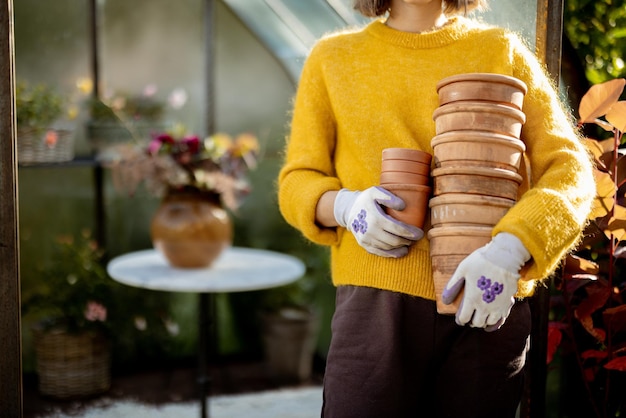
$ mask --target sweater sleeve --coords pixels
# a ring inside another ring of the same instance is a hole
[[[338,233],[336,228],[324,228],[315,223],[315,213],[318,200],[327,191],[341,189],[341,184],[335,174],[333,165],[336,125],[326,85],[324,80],[322,55],[316,46],[311,52],[304,65],[294,103],[290,132],[287,140],[284,163],[278,177],[278,198],[280,210],[285,220],[291,225],[302,232],[305,237],[316,243],[324,245],[332,245],[338,243]]]
[[[516,72],[515,76],[523,80],[529,88],[524,103],[524,109],[527,119],[522,131],[522,138],[527,146],[526,155],[529,165],[530,189],[520,197],[518,202],[495,227],[493,233],[505,231],[513,234],[520,238],[532,256],[532,262],[525,274],[526,279],[542,279],[553,273],[562,259],[578,242],[587,219],[595,193],[591,159],[573,125],[573,120],[565,109],[551,81],[543,67],[532,53],[517,39],[513,37],[513,67]]]

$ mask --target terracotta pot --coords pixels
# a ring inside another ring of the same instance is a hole
[[[461,291],[453,303],[449,305],[445,305],[441,300],[441,295],[446,285],[456,270],[459,263],[475,250],[487,244],[491,239],[492,227],[470,226],[455,226],[451,227],[438,227],[430,229],[427,234],[430,244],[430,250],[434,284],[436,297],[436,304],[438,313],[443,314],[455,314],[462,299],[463,291]]]
[[[431,167],[430,163],[426,164],[418,161],[395,159],[386,159],[382,160],[381,167],[381,172],[392,171],[401,171],[413,173],[428,176],[430,175]]]
[[[380,178],[380,183],[383,187],[388,184],[410,184],[425,185],[430,186],[430,176],[400,171],[386,171],[381,173]]]
[[[430,165],[432,159],[432,155],[427,152],[415,149],[409,148],[387,148],[382,151],[382,160],[394,159],[407,160],[415,161]]]
[[[475,194],[516,200],[519,186],[522,181],[522,176],[511,171],[497,168],[473,167],[447,167],[445,168],[437,168],[433,170],[434,195],[437,196],[448,193],[462,193]]]
[[[519,138],[522,127],[526,119],[525,114],[520,110],[504,105],[488,103],[468,102],[460,102],[438,107],[433,114],[437,134],[441,134],[452,131],[465,131],[472,130],[492,132]]]
[[[405,203],[405,209],[401,211],[385,208],[386,213],[398,220],[408,224],[413,225],[419,228],[423,228],[428,210],[428,204],[432,191],[431,187],[422,185],[400,184],[388,184],[384,186],[385,189],[401,198]]]
[[[520,110],[522,109],[524,97],[527,92],[527,87],[524,82],[514,77],[505,75],[489,73],[469,73],[465,74],[460,74],[442,79],[436,86],[439,97],[439,104],[443,106],[447,104],[462,101],[487,101],[512,106]]]
[[[450,193],[434,197],[430,201],[429,206],[431,209],[431,222],[433,227],[450,226],[489,226],[493,227],[506,213],[515,203],[515,200],[486,196],[476,195],[461,193]]]
[[[221,206],[217,195],[200,191],[186,189],[179,191],[171,191],[165,197],[153,217],[151,225],[151,234],[154,247],[162,253],[172,266],[182,268],[202,268],[209,267],[213,262],[232,242],[232,222],[227,212]]]
[[[468,166],[478,166],[507,169],[518,172],[526,148],[523,141],[507,136],[488,132],[472,131],[452,131],[435,136],[430,142],[433,147],[435,167]]]

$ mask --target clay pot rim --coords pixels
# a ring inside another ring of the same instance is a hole
[[[429,207],[439,206],[439,205],[462,204],[475,204],[479,205],[486,204],[490,206],[511,208],[516,202],[515,200],[501,197],[472,194],[456,193],[447,193],[431,198],[429,203]]]
[[[464,73],[447,77],[442,79],[437,83],[436,87],[437,93],[442,87],[456,82],[471,81],[480,81],[504,84],[512,86],[521,90],[525,95],[528,90],[526,83],[515,77],[502,74],[492,73]]]
[[[489,177],[497,177],[499,178],[513,180],[518,183],[521,184],[523,177],[519,174],[507,169],[476,166],[455,166],[453,167],[442,167],[433,169],[432,173],[432,177],[447,175],[471,175]]]
[[[430,193],[432,190],[432,186],[412,184],[396,183],[388,183],[390,184],[381,185],[382,188],[389,191],[396,190],[411,190],[421,192],[426,192]]]
[[[455,102],[440,106],[433,111],[433,121],[440,117],[453,113],[474,112],[494,113],[499,114],[516,119],[522,123],[526,122],[526,116],[524,112],[510,106],[492,103],[484,103],[472,101],[465,102]]]
[[[432,160],[432,154],[426,151],[418,150],[420,149],[397,147],[392,147],[383,149],[382,154],[382,160],[396,159],[412,161],[425,163],[430,164]]]
[[[506,135],[485,131],[479,131],[469,130],[467,131],[450,131],[439,134],[433,137],[431,141],[431,146],[434,148],[439,145],[451,142],[471,142],[473,143],[477,141],[486,142],[493,144],[500,144],[515,147],[523,153],[526,149],[525,143],[520,139]]]
[[[430,229],[427,233],[428,240],[429,239],[440,237],[452,236],[456,237],[461,236],[480,236],[484,237],[487,236],[491,236],[493,228],[492,226],[469,226],[465,225],[463,226],[448,226],[434,227]]]

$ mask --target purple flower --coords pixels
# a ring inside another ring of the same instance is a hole
[[[490,303],[494,301],[496,296],[493,292],[492,290],[486,290],[483,294],[483,299],[486,303]]]
[[[484,290],[489,289],[491,286],[491,280],[485,277],[486,276],[481,276],[477,282],[477,285],[479,289]]]
[[[198,136],[194,135],[195,136],[189,136],[182,139],[182,141],[188,151],[192,154],[196,154],[200,152],[200,140]]]
[[[356,233],[365,233],[367,230],[366,212],[365,210],[361,210],[353,221],[351,225],[352,226],[352,230]]]
[[[491,289],[495,296],[501,294],[504,289],[504,285],[499,283],[500,282],[494,282],[494,283],[491,288]]]

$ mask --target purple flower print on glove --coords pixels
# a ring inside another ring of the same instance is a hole
[[[367,230],[367,223],[366,219],[367,213],[363,208],[358,214],[356,218],[353,220],[352,224],[352,228],[354,232],[355,233],[359,233],[363,234],[368,231]]]

